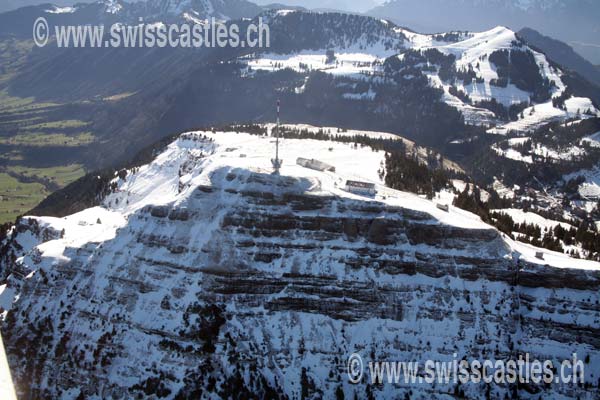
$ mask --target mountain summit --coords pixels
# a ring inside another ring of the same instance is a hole
[[[182,134],[150,163],[116,174],[101,205],[64,218],[26,217],[9,233],[8,244],[14,250],[0,263],[3,274],[10,273],[9,283],[1,288],[0,303],[9,312],[2,329],[19,394],[24,397],[102,398],[135,397],[154,392],[165,398],[191,398],[207,392],[226,398],[253,394],[269,398],[363,396],[386,399],[398,392],[395,385],[349,384],[343,366],[348,355],[359,351],[366,360],[443,359],[456,352],[468,359],[490,353],[506,359],[527,352],[536,358],[557,360],[575,352],[599,359],[598,324],[600,310],[593,305],[600,290],[600,265],[511,241],[472,214],[383,186],[386,152],[357,145],[353,140],[396,141],[413,146],[394,135],[296,126],[286,128],[309,135],[337,134],[335,140],[283,139],[281,149],[284,161],[280,176],[271,174],[272,139],[267,134],[272,126],[257,126],[228,131],[201,131]],[[459,387],[469,398],[484,398],[486,385]],[[416,395],[432,396],[428,387],[416,384],[402,387]],[[549,388],[560,394],[563,385],[540,385],[527,388],[538,393]],[[495,390],[501,398],[518,389],[499,385]],[[440,393],[454,392],[455,384],[440,384]],[[585,397],[587,385],[567,389]],[[354,191],[360,186],[373,188],[374,192]],[[428,332],[426,344],[417,332]]]

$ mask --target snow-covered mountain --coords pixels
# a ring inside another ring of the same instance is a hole
[[[280,147],[284,162],[280,175],[270,174],[274,141],[260,129],[244,132],[199,131],[182,134],[145,165],[117,172],[101,205],[63,218],[29,217],[21,219],[8,235],[0,267],[9,278],[0,295],[4,316],[2,331],[18,392],[25,398],[118,398],[156,395],[160,398],[262,397],[266,398],[405,397],[447,398],[452,392],[471,398],[518,396],[524,398],[553,395],[591,399],[598,393],[597,366],[600,361],[600,263],[580,260],[513,242],[474,215],[452,207],[446,212],[430,200],[383,186],[386,153],[350,142],[284,138]],[[346,374],[346,359],[356,351],[366,360],[449,360],[453,357],[507,359],[528,352],[532,358],[558,360],[569,358],[575,352],[586,359],[586,386],[547,385],[503,386],[436,384],[433,392],[428,385],[351,385]],[[373,183],[378,193],[370,198],[346,190],[347,179]],[[309,156],[335,167],[335,171],[309,169],[296,164],[296,158]],[[331,129],[333,134],[399,140],[396,135]]]
[[[259,53],[249,58],[247,63],[250,70],[274,71],[289,68],[302,73],[320,71],[339,77],[351,78],[358,82],[370,82],[382,78],[401,79],[400,84],[417,76],[426,76],[431,87],[443,90],[441,100],[461,112],[467,123],[488,126],[490,133],[527,132],[554,121],[562,121],[576,117],[584,118],[599,115],[598,106],[599,97],[593,100],[570,84],[572,78],[557,65],[548,61],[545,55],[531,48],[510,29],[499,26],[485,32],[452,32],[431,35],[416,33],[383,20],[379,21],[367,19],[372,26],[365,23],[353,31],[354,37],[336,31],[332,36],[337,39],[297,51],[276,48],[272,53]],[[287,26],[298,20],[316,18],[309,14],[297,11],[279,11],[273,23]],[[363,93],[351,93],[352,98],[374,100],[378,94],[374,84],[363,85]],[[387,87],[383,85],[379,91],[386,91]],[[363,17],[348,16],[357,20]]]
[[[131,24],[139,23],[141,18],[145,23],[158,22],[180,22],[198,23],[214,17],[218,20],[227,20],[253,17],[261,12],[262,8],[246,0],[148,0],[133,2],[121,0],[98,0],[90,3],[80,3],[68,6],[45,4],[19,8],[0,15],[0,38],[4,35],[19,35],[27,33],[26,25],[31,25],[36,18],[44,16],[50,25],[61,25],[113,23],[117,22]]]
[[[490,133],[528,132],[550,122],[597,115],[600,104],[600,89],[587,86],[584,80],[548,60],[544,54],[531,47],[509,28],[499,26],[483,32],[450,32],[430,35],[417,33],[384,20],[340,13],[319,13],[283,9],[263,12],[260,16],[270,25],[271,47],[254,53],[247,49],[223,49],[223,58],[228,60],[237,57],[249,66],[246,77],[252,77],[254,72],[292,69],[309,80],[311,72],[320,71],[349,81],[336,83],[353,89],[341,93],[346,100],[372,100],[373,111],[388,116],[407,102],[399,100],[395,92],[397,105],[390,104],[383,94],[395,90],[423,94],[423,81],[431,88],[425,96],[426,108],[437,102],[444,102],[459,112],[444,118],[460,125],[459,115],[466,123],[490,127]],[[58,23],[61,18],[72,21],[85,16],[90,24],[99,13],[112,21],[129,21],[144,16],[146,22],[174,19],[196,21],[212,16],[224,19],[257,15],[259,7],[244,6],[237,0],[218,2],[183,0],[150,0],[133,4],[112,0],[105,0],[59,13],[57,8],[45,10],[51,23]],[[28,25],[23,22],[37,14],[22,9],[28,16],[10,13],[0,16],[0,34],[10,35]],[[39,71],[32,67],[16,78],[20,87],[35,82],[34,89],[40,92]],[[440,133],[441,137],[424,139],[423,144],[429,145],[457,138]],[[51,64],[41,63],[47,69],[64,68],[63,57],[56,57]],[[173,62],[184,70],[186,65],[177,57]],[[302,94],[306,85],[302,82],[294,89]],[[52,92],[66,92],[52,83]],[[234,16],[228,9],[246,10]],[[407,136],[417,138],[419,132],[408,132]],[[82,66],[90,57],[83,57]],[[28,28],[24,34],[30,37]],[[82,54],[73,52],[72,57]]]
[[[22,7],[36,5],[43,3],[43,1],[37,0],[4,0],[0,5],[0,13],[14,10]],[[53,5],[54,4],[61,7],[66,7],[74,5],[76,3],[84,3],[87,1],[73,0],[59,0],[57,1],[53,1]],[[91,2],[90,0],[86,2]]]
[[[526,27],[531,27],[547,35],[572,44],[578,52],[593,62],[600,62],[600,52],[598,52],[598,40],[600,5],[596,0],[425,0],[418,1],[409,0],[392,0],[370,11],[369,15],[390,19],[399,24],[424,32],[440,32],[454,30],[471,30],[475,31],[486,30],[498,25],[505,25],[517,30]]]
[[[286,6],[300,6],[314,10],[338,10],[357,13],[361,12],[365,12],[379,5],[383,4],[386,0],[279,0],[275,1],[267,0],[256,0],[255,2],[260,5],[269,5],[274,3]]]
[[[162,16],[181,17],[190,21],[204,20],[213,17],[222,20],[236,19],[244,17],[252,17],[259,13],[261,10],[257,5],[245,0],[145,0],[145,4],[150,14],[155,13],[159,19]]]

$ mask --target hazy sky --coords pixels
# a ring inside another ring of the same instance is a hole
[[[369,10],[378,5],[382,4],[387,0],[254,0],[253,2],[262,5],[276,3],[290,5],[297,5],[309,8],[330,8],[349,11],[360,12],[364,12]]]

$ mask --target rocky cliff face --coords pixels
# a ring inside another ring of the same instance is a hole
[[[7,309],[1,329],[18,389],[23,398],[130,398],[153,395],[157,398],[249,397],[330,398],[377,397],[440,398],[461,393],[474,398],[517,396],[526,398],[559,394],[567,398],[594,398],[598,393],[600,353],[600,276],[598,265],[562,258],[564,265],[539,265],[521,248],[522,259],[517,263],[515,245],[468,213],[452,210],[446,214],[424,199],[380,187],[376,198],[365,198],[341,191],[340,180],[357,171],[375,182],[382,153],[362,150],[347,144],[287,139],[282,152],[291,161],[298,154],[321,149],[320,158],[337,166],[336,174],[304,169],[288,161],[279,176],[268,174],[268,139],[233,133],[184,134],[151,164],[115,180],[117,190],[99,207],[62,219],[44,218],[24,219],[6,243],[15,256],[4,259],[2,267],[9,279],[0,298]],[[390,385],[350,384],[346,372],[347,358],[356,351],[367,361],[449,361],[454,357],[504,359],[528,352],[533,359],[560,361],[575,352],[585,359],[586,385],[538,385],[504,386],[439,384]]]

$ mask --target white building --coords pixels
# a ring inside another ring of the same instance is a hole
[[[374,196],[377,192],[375,186],[375,184],[371,183],[358,181],[348,180],[346,183],[345,190],[352,193],[361,195],[365,195]]]
[[[320,171],[326,171],[335,172],[335,167],[321,161],[314,159],[307,159],[299,157],[296,162],[300,166]]]
[[[446,212],[449,212],[449,206],[450,205],[446,204],[437,203],[436,206],[439,209]]]

